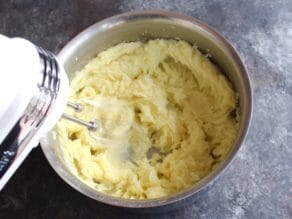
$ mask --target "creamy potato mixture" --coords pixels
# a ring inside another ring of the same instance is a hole
[[[192,186],[212,171],[216,165],[224,159],[236,139],[238,128],[238,122],[234,115],[237,101],[237,96],[230,83],[215,65],[195,47],[182,40],[167,40],[159,39],[143,42],[121,43],[101,53],[87,64],[72,80],[70,101],[80,103],[85,106],[82,112],[67,112],[85,120],[94,120],[100,124],[100,128],[95,131],[88,131],[86,127],[62,119],[57,126],[66,163],[74,174],[85,183],[99,191],[114,196],[132,199],[152,199],[172,194]]]

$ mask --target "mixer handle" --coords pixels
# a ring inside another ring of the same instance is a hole
[[[17,123],[13,128],[9,134],[2,143],[0,149],[0,178],[2,177],[10,165],[11,165],[15,158],[17,154],[19,142],[18,137],[20,133],[21,129],[18,121]]]
[[[38,52],[39,58],[35,65],[40,65],[41,69],[33,76],[38,78],[38,83],[35,84],[36,88],[29,103],[25,109],[21,117],[17,121],[13,127],[9,130],[9,134],[5,136],[4,141],[1,142],[0,149],[0,191],[16,169],[34,146],[38,144],[40,130],[44,123],[46,117],[51,111],[56,99],[60,86],[60,67],[54,55],[50,52],[36,46],[35,52]]]

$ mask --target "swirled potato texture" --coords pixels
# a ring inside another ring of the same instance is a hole
[[[231,84],[218,68],[204,55],[195,47],[182,40],[171,40],[158,39],[144,42],[121,43],[100,53],[97,57],[91,60],[72,80],[70,100],[84,105],[84,111],[77,113],[71,112],[77,117],[87,120],[99,121],[103,130],[99,132],[88,131],[85,127],[62,119],[58,125],[58,130],[66,164],[77,177],[85,183],[98,191],[111,195],[131,199],[149,199],[163,197],[191,187],[211,172],[217,164],[223,161],[236,139],[238,130],[238,123],[235,114],[237,99],[237,95]]]

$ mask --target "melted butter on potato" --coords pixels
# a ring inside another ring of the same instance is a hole
[[[61,120],[58,125],[58,130],[65,160],[72,172],[84,182],[99,191],[115,196],[133,199],[148,199],[161,197],[180,191],[193,185],[211,172],[214,167],[225,158],[236,138],[238,128],[238,124],[232,113],[236,109],[237,96],[231,85],[226,78],[214,64],[196,48],[181,40],[166,40],[158,39],[144,42],[121,43],[101,53],[87,64],[81,71],[77,73],[71,84],[71,92],[70,101],[82,103],[86,107],[83,111],[74,115],[86,120],[98,119],[106,131],[101,137],[115,140],[113,142],[107,141],[97,141],[86,128],[68,121]]]

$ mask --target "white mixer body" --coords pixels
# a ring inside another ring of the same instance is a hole
[[[53,54],[49,52],[37,47],[28,41],[20,38],[10,38],[0,35],[0,98],[0,191],[33,147],[37,146],[40,138],[54,126],[61,116],[67,101],[69,86],[69,82],[66,74],[62,66],[58,62]]]

